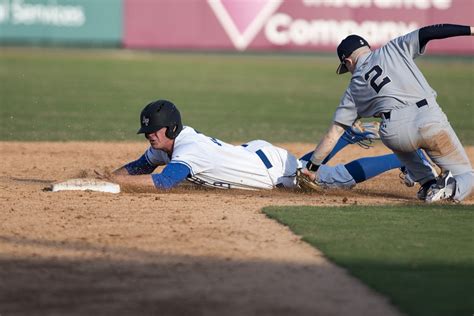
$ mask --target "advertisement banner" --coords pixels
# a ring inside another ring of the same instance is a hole
[[[122,38],[122,25],[123,15],[122,0],[4,0],[0,0],[0,42],[9,43],[67,43],[120,45]]]
[[[124,47],[141,48],[258,51],[334,51],[340,40],[350,34],[355,33],[364,36],[373,47],[377,47],[396,37],[426,25],[448,23],[474,25],[474,0],[469,0],[124,0]],[[474,48],[471,39],[461,37],[431,42],[428,52],[435,53],[470,54],[474,53]]]

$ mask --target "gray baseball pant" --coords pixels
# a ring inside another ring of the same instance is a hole
[[[434,163],[444,171],[448,170],[452,172],[457,184],[454,200],[460,201],[466,198],[471,192],[474,182],[474,172],[468,157],[462,145],[450,124],[446,116],[434,99],[429,99],[427,104],[423,106],[412,105],[399,109],[392,110],[389,118],[383,118],[380,130],[381,139],[388,148],[392,149],[400,160],[415,177],[415,181],[423,184],[433,179],[430,168],[424,165],[415,151],[422,147]]]

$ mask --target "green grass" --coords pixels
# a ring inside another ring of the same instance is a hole
[[[309,56],[267,54],[262,55],[167,53],[133,52],[122,50],[88,50],[41,48],[0,48],[0,140],[136,140],[141,138],[135,134],[139,124],[138,113],[146,103],[157,98],[164,98],[174,101],[182,111],[184,123],[210,135],[229,141],[242,141],[261,138],[274,142],[293,141],[316,142],[328,127],[335,108],[348,82],[349,76],[336,76],[337,57],[331,55]],[[471,58],[446,58],[442,60],[426,58],[420,64],[433,86],[439,93],[439,100],[464,143],[474,144],[473,107],[473,80],[474,66]]]
[[[337,264],[346,268],[352,274],[376,290],[388,296],[399,309],[410,315],[472,315],[474,309],[474,206],[456,206],[398,206],[378,207],[372,206],[332,207],[268,207],[263,210],[268,216],[286,225],[307,242],[321,250],[328,258]]]

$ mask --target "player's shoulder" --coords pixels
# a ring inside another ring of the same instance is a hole
[[[405,46],[405,45],[418,42],[419,30],[420,29],[417,29],[394,38],[389,41],[384,45],[379,48],[379,50],[383,51],[384,50],[396,49],[401,46]]]
[[[190,126],[183,126],[183,130],[180,133],[176,138],[175,140],[175,144],[178,143],[178,144],[185,143],[193,143],[198,142],[205,137],[206,137],[204,134]]]
[[[206,136],[193,128],[188,126],[184,126],[183,129],[177,137],[176,137],[173,152],[179,151],[180,152],[192,150],[196,150],[202,146],[203,142],[206,138]]]
[[[184,126],[182,131],[175,140],[172,154],[171,161],[175,161],[183,163],[192,164],[198,161],[202,162],[204,161],[208,161],[209,154],[205,142],[206,136],[200,133],[196,130],[191,127]]]

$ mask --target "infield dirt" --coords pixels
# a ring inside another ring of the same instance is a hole
[[[391,171],[360,185],[350,191],[325,191],[309,193],[276,190],[256,192],[180,189],[169,192],[128,192],[116,194],[85,192],[51,192],[42,190],[54,181],[93,175],[93,170],[110,170],[138,157],[146,148],[146,143],[115,143],[79,142],[57,143],[0,142],[1,163],[0,172],[0,314],[69,314],[246,315],[397,315],[398,311],[383,297],[374,292],[326,259],[322,253],[303,242],[287,228],[266,217],[260,209],[269,205],[323,205],[420,203],[415,200],[416,188],[406,188],[398,178],[398,170]],[[354,145],[341,152],[332,163],[346,162],[359,157],[389,153],[382,145],[365,151]],[[313,149],[313,144],[279,144],[298,155]],[[474,147],[466,150],[473,161]],[[474,205],[474,198],[472,194],[465,203]]]

